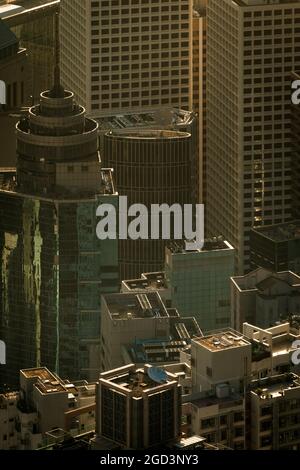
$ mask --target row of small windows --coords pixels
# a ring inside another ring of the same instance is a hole
[[[155,98],[150,100],[135,100],[130,102],[128,101],[120,102],[120,101],[109,103],[92,103],[92,109],[95,110],[103,109],[118,108],[123,108],[136,107],[145,106],[162,105],[160,104],[170,105],[170,104],[178,106],[178,96],[175,96],[171,98],[165,98],[159,99]],[[182,103],[182,107],[183,106],[188,104],[186,99],[186,103]]]
[[[281,19],[269,20],[263,20],[265,21],[260,20],[252,21],[254,22],[248,21],[244,22],[244,28],[248,27],[265,26],[271,26],[274,24],[275,26],[280,25],[284,25],[296,23],[300,23],[300,18],[294,18],[293,20],[290,18],[279,18]]]
[[[173,61],[167,60],[169,61],[153,62],[146,62],[148,63],[140,62],[128,64],[124,64],[124,63],[105,67],[105,66],[101,67],[101,71],[109,71],[110,69],[114,71],[120,71],[134,70],[154,68],[161,68],[166,67],[167,69],[170,65],[175,66],[188,66],[190,62],[182,60],[180,61],[177,60]],[[99,71],[99,67],[95,67],[93,71]],[[141,58],[144,60],[149,59],[149,56]],[[96,60],[92,61],[93,64],[98,63]],[[100,61],[105,63],[108,61]],[[251,83],[246,81],[245,81],[245,83]],[[259,83],[261,82],[256,82]]]
[[[245,37],[256,36],[264,36],[281,35],[285,35],[294,33],[292,32],[299,33],[300,31],[300,27],[295,27],[294,30],[287,28],[289,29],[285,29],[263,30],[254,30],[244,31],[244,35]]]
[[[102,37],[101,35],[101,42],[102,44],[106,44],[120,42],[125,43],[123,42],[127,42],[134,41],[132,42],[148,41],[153,38],[148,35],[138,36],[133,36],[132,38],[126,37],[122,37],[120,38],[119,36],[113,37],[110,33],[109,37]],[[182,40],[183,39],[188,39],[189,37],[189,33],[187,32],[181,32],[180,34],[178,33],[170,33],[167,38],[175,39],[179,39],[180,36]],[[99,30],[100,29],[92,29],[92,35],[94,36],[98,36],[100,35]],[[154,30],[159,31],[160,29],[161,28],[157,27],[151,29]],[[143,27],[143,31],[147,30]],[[154,43],[153,47],[158,45],[156,45]]]
[[[180,79],[182,80],[176,79],[168,80],[154,81],[148,82],[148,86],[154,88],[158,87],[160,88],[165,86],[169,87],[170,85],[174,86],[175,85],[188,85],[189,81],[188,77],[187,79]],[[104,90],[110,90],[128,89],[130,88],[130,84],[125,82],[126,83],[122,82],[124,83],[120,83],[102,84],[101,89]],[[92,85],[91,90],[94,91],[98,91],[100,90],[100,86],[98,85]],[[138,96],[139,92],[133,91],[132,92],[132,96]],[[142,78],[145,78],[149,75],[142,74]],[[135,87],[138,88],[138,86]]]
[[[146,54],[141,55],[139,54],[134,54],[130,56],[129,55],[115,56],[101,56],[93,57],[92,59],[92,63],[100,62],[107,62],[111,61],[113,62],[120,61],[124,61],[122,62],[133,60],[148,59],[150,58],[150,54],[149,52]],[[188,51],[181,51],[180,54],[178,50],[176,51],[172,51],[157,53],[153,53],[151,54],[151,58],[157,58],[182,57],[186,57],[189,55]],[[94,53],[95,49],[92,49],[93,53]],[[147,50],[146,46],[144,50]],[[99,50],[98,53],[99,55]]]
[[[101,47],[101,54],[108,54],[112,52],[128,51],[133,50],[131,51],[136,51],[140,49],[143,50],[151,50],[152,46],[150,47],[149,43],[145,44],[131,46],[127,45],[120,47],[121,46],[107,47]],[[161,44],[161,48],[166,48],[175,49],[189,47],[189,43],[186,41],[180,42],[182,43],[172,41],[171,43],[167,44]],[[99,47],[93,47],[94,46],[99,45],[99,39],[92,39],[91,44],[92,44],[92,53],[99,53],[100,49]],[[169,35],[165,35],[152,35],[150,40],[156,40],[169,39]]]
[[[155,16],[149,17],[148,15],[145,17],[138,17],[143,21],[141,22],[160,21],[170,21],[178,20],[176,21],[188,20],[189,16],[188,14],[182,14],[181,16],[172,14],[168,15]],[[101,24],[104,25],[108,25],[110,24],[115,25],[119,24],[128,23],[128,19],[124,17],[120,18],[120,14],[118,18],[105,19],[101,20]],[[100,12],[99,11],[96,11],[92,12],[92,17],[99,16]],[[125,13],[128,15],[133,15],[139,12],[130,11],[132,12]],[[131,22],[139,22],[137,21],[133,21],[133,18],[131,18]]]
[[[128,92],[105,94],[102,94],[101,97],[102,100],[117,99],[122,98],[122,99],[131,97],[135,98],[142,97],[149,97],[149,90],[147,90],[140,92],[141,91],[133,92],[130,93]],[[171,90],[168,88],[164,89],[159,89],[159,94],[162,95],[178,95],[179,93],[179,89],[174,88]],[[92,95],[92,100],[98,100],[100,99],[100,95]],[[180,90],[183,93],[187,93],[186,89],[184,88]]]
[[[168,77],[172,75],[179,75],[180,71],[182,76],[183,75],[188,76],[189,71],[181,69],[177,70],[164,70],[157,72],[149,72],[151,75],[151,77],[159,77],[161,76]],[[97,75],[91,77],[92,82],[106,81],[115,80],[120,80],[120,76],[118,75],[104,75],[100,77],[97,73]],[[149,85],[149,81],[145,82],[132,84],[132,88],[146,87],[150,86]],[[121,80],[129,80],[130,78],[130,74],[122,74],[121,78],[123,79]]]
[[[136,10],[144,13],[148,13],[151,11],[159,11],[159,6],[162,11],[168,11],[170,8],[172,11],[181,10],[179,9],[188,11],[189,5],[187,1],[179,3],[178,0],[169,1],[169,4],[164,0],[163,5],[161,0],[151,0],[151,7],[149,4],[149,0],[108,0],[106,1],[102,1],[100,6],[98,1],[92,1],[91,6],[92,10],[95,8],[99,9],[101,5],[101,14],[103,15],[107,15],[111,14],[116,15],[120,15],[120,11],[123,14],[129,14],[125,12]],[[131,5],[131,7],[136,5],[136,8],[132,8],[130,9],[125,7]],[[108,9],[112,7],[119,7],[116,9]],[[109,8],[106,10],[102,8]],[[142,8],[137,8],[140,6]]]
[[[295,8],[294,10],[292,9],[264,10],[266,11],[257,10],[259,11],[249,11],[244,13],[244,18],[259,17],[263,16],[267,17],[271,17],[274,12],[274,16],[278,16],[282,15],[283,16],[292,15],[294,11],[295,14],[300,14],[300,8]]]

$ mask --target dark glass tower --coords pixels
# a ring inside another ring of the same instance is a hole
[[[99,241],[96,235],[96,208],[103,202],[117,205],[118,199],[114,189],[111,170],[102,170],[98,150],[97,123],[85,117],[85,109],[74,103],[73,94],[60,86],[58,66],[56,67],[54,88],[41,94],[39,104],[31,108],[27,117],[17,124],[17,173],[9,178],[2,178],[0,189],[0,257],[1,261],[0,286],[0,338],[6,342],[7,352],[7,365],[0,369],[0,381],[13,385],[17,382],[19,369],[44,365],[63,376],[72,379],[83,377],[96,378],[98,373],[100,332],[100,294],[118,291],[118,261],[117,242],[113,240]]]

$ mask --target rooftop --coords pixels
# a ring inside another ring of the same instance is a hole
[[[4,5],[0,5],[0,18],[5,18],[20,12],[24,11],[24,9],[22,6],[14,4],[6,4]]]
[[[300,0],[234,0],[233,3],[241,7],[255,7],[259,6],[276,7],[280,6],[281,4],[285,4],[298,3]]]
[[[295,221],[288,223],[279,224],[261,227],[252,229],[254,233],[258,233],[258,234],[275,242],[280,242],[292,240],[296,239],[300,239],[300,220],[295,220]]]
[[[138,291],[143,290],[147,290],[151,291],[155,290],[162,290],[167,288],[167,285],[164,272],[154,272],[152,273],[141,274],[143,275],[140,279],[124,280],[123,283],[127,288],[127,289],[132,291],[136,290]]]
[[[197,248],[195,242],[195,250],[186,251],[185,246],[185,241],[173,241],[168,244],[168,249],[174,254],[186,254],[215,251],[226,250],[233,250],[234,248],[221,236],[216,237],[205,239],[203,247],[201,250]]]
[[[243,395],[241,395],[236,393],[232,393],[228,396],[222,397],[218,397],[215,395],[202,397],[200,398],[192,399],[191,402],[193,405],[200,408],[205,407],[217,405],[221,408],[236,407],[240,407],[243,405],[244,401]]]
[[[60,0],[18,0],[12,4],[4,5],[0,5],[0,15],[5,21],[5,22],[11,26],[21,25],[27,22],[34,20],[38,20],[38,18],[42,18],[49,14],[50,15],[59,10]]]
[[[235,348],[243,347],[250,345],[250,342],[240,333],[230,328],[227,329],[217,330],[208,335],[201,338],[197,338],[192,341],[199,344],[209,350],[213,352]]]
[[[0,12],[0,50],[5,49],[9,47],[14,45],[14,46],[18,44],[18,40],[16,36],[10,29],[7,25],[1,18],[1,9]]]
[[[95,196],[95,191],[86,191],[78,189],[76,192],[70,190],[69,192],[67,188],[60,188],[52,192],[48,191],[47,193],[35,193],[33,194],[44,199],[64,199],[76,201],[80,199],[90,198]],[[11,192],[18,194],[23,194],[23,192],[19,190],[16,181],[16,168],[0,168],[0,190]],[[111,195],[116,194],[113,175],[113,169],[109,168],[103,168],[99,170],[100,176],[100,182],[99,189],[96,194],[106,194]]]
[[[254,381],[251,384],[251,391],[261,399],[263,400],[267,399],[271,399],[283,397],[287,391],[297,388],[300,390],[300,377],[292,373],[275,376],[266,378]]]
[[[191,133],[176,131],[162,129],[160,130],[140,129],[142,130],[138,130],[127,132],[128,133],[123,132],[121,133],[117,131],[109,131],[106,135],[107,137],[116,138],[120,137],[122,139],[126,139],[130,140],[132,139],[145,140],[174,139],[186,139],[191,137]]]
[[[169,317],[168,313],[158,293],[156,292],[149,292],[143,294],[121,293],[104,295],[103,298],[107,305],[110,315],[113,320],[125,320],[149,318]]]
[[[70,393],[74,391],[75,388],[73,384],[68,384],[65,386],[61,380],[57,376],[52,373],[45,367],[29,369],[23,369],[19,372],[27,379],[36,379],[35,385],[38,390],[43,394],[57,393],[62,392],[66,392]]]
[[[271,293],[275,293],[274,286],[279,285],[283,283],[288,287],[292,288],[299,289],[300,285],[300,277],[294,273],[290,271],[285,271],[276,273],[263,268],[258,268],[242,276],[233,276],[230,281],[241,291],[256,291],[261,295],[265,293],[268,295]]]
[[[187,347],[193,337],[203,335],[195,319],[187,317],[182,318],[178,318],[170,318],[170,338],[136,339],[134,343],[129,345],[127,349],[132,361],[135,363],[165,363],[178,362],[180,358],[180,352]]]
[[[166,124],[180,126],[187,126],[191,123],[194,116],[191,112],[174,108],[165,108],[167,109],[155,110],[146,112],[114,115],[94,118],[99,122],[99,130],[103,132],[110,130],[129,130],[129,129],[161,127],[165,127]]]
[[[163,369],[151,366],[147,364],[143,367],[137,369],[134,364],[122,367],[118,369],[100,374],[100,384],[102,379],[103,380],[116,386],[120,389],[126,391],[131,391],[134,397],[140,397],[145,392],[156,388],[166,384],[177,382],[177,377],[169,372],[167,372]]]

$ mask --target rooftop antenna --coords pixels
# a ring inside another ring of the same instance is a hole
[[[59,26],[59,12],[56,12],[55,17],[55,55],[54,78],[54,85],[50,93],[51,97],[56,98],[60,98],[64,97],[64,89],[61,84],[60,77],[60,49]]]

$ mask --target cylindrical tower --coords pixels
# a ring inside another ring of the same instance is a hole
[[[54,88],[53,90],[41,92],[39,104],[30,108],[28,116],[20,121],[16,126],[17,136],[17,182],[19,190],[34,193],[48,194],[75,190],[79,188],[88,190],[88,183],[82,183],[81,170],[85,172],[89,164],[91,169],[96,166],[98,170],[98,178],[100,182],[100,161],[98,151],[98,141],[97,136],[98,124],[94,121],[85,117],[85,109],[81,106],[75,105],[73,92]],[[93,183],[90,190],[95,190]],[[94,174],[94,169],[89,172]]]
[[[182,205],[193,202],[192,177],[191,173],[193,153],[191,133],[165,130],[145,130],[131,133],[107,133],[104,139],[104,158],[107,166],[114,168],[119,195],[128,196],[128,204],[140,203],[146,205],[149,211],[152,204],[165,204],[171,205],[175,203]],[[140,276],[141,272],[145,272],[161,270],[163,266],[165,240],[120,240],[119,249],[121,278],[125,279]]]

